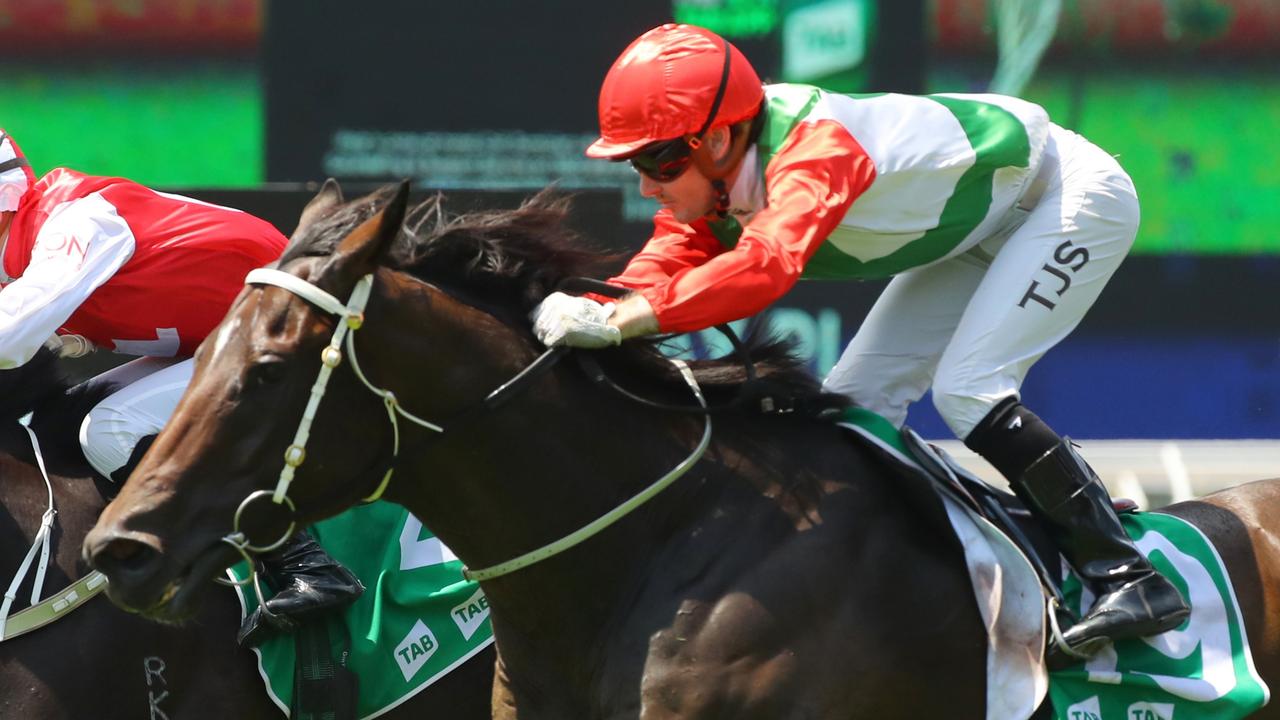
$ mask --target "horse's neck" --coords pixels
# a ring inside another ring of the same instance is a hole
[[[687,430],[672,438],[670,429],[647,427],[648,439],[634,428],[609,422],[599,408],[584,407],[572,412],[549,407],[527,414],[502,414],[474,424],[421,457],[419,467],[402,467],[390,498],[411,508],[470,567],[477,569],[503,562],[565,536],[599,518],[671,469],[691,451],[699,439],[698,424],[679,420]],[[515,634],[554,623],[563,629],[555,641],[567,648],[582,648],[607,625],[635,584],[635,578],[664,540],[662,527],[678,521],[671,509],[683,491],[678,482],[622,521],[563,554],[486,584],[489,602]]]
[[[624,520],[561,555],[484,584],[504,661],[514,666],[546,664],[571,677],[592,675],[594,664],[615,653],[617,628],[649,623],[659,628],[679,611],[680,588],[691,582],[706,583],[709,574],[730,584],[768,551],[772,537],[756,530],[766,523],[785,533],[805,522],[805,508],[795,510],[771,499],[783,493],[777,483],[785,469],[767,458],[762,470],[753,450],[730,443],[740,421],[716,421],[720,439],[698,466]],[[701,437],[702,418],[625,411],[640,420],[620,421],[617,407],[597,408],[569,414],[549,407],[509,426],[500,418],[471,435],[452,441],[465,452],[429,453],[430,464],[415,472],[432,491],[397,500],[411,507],[472,569],[502,562],[564,536],[594,520],[662,476],[691,452]],[[791,431],[794,437],[776,439],[790,448],[805,447],[803,433]],[[633,613],[638,595],[652,600],[641,619]],[[815,460],[797,458],[787,465],[812,467]],[[440,467],[441,454],[456,458],[452,466]]]

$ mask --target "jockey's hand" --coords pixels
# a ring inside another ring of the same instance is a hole
[[[602,304],[591,299],[555,292],[543,300],[531,313],[534,334],[545,346],[552,347],[560,345],[590,349],[596,349],[620,344],[622,337],[621,331],[607,322],[615,307],[613,303]]]
[[[55,334],[45,342],[45,346],[63,358],[79,358],[92,352],[97,349],[88,339],[80,335],[72,334]]]

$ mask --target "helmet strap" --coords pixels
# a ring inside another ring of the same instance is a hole
[[[700,138],[712,127],[727,90],[731,66],[731,47],[727,39],[722,39],[724,56],[721,74],[714,98],[707,116],[702,126],[693,137]]]
[[[718,168],[719,163],[713,162],[707,154],[710,150],[704,148],[704,137],[712,129],[715,119],[727,90],[731,66],[731,47],[727,39],[722,38],[723,48],[723,64],[716,93],[706,118],[698,131],[685,137],[685,142],[692,152],[694,162],[707,177],[714,179],[727,175],[730,168]]]
[[[716,191],[717,195],[714,212],[718,218],[722,220],[727,217],[730,204],[730,199],[728,190],[724,179],[720,178],[711,180],[712,188]]]
[[[712,157],[710,149],[703,140],[707,132],[711,130],[727,90],[731,67],[731,47],[727,39],[722,38],[724,55],[721,73],[716,93],[705,121],[699,131],[686,140],[692,152],[692,160],[705,177],[709,178],[716,195],[716,202],[714,212],[720,219],[726,218],[730,204],[729,194],[725,179],[741,159],[750,133],[746,132],[736,132],[730,127],[730,145],[718,161]]]
[[[716,160],[709,143],[703,142],[693,146],[692,159],[694,164],[703,175],[708,178],[716,194],[715,214],[721,219],[727,217],[730,201],[726,179],[741,162],[745,155],[745,151],[752,134],[744,129],[735,130],[730,128],[731,138],[728,149]]]

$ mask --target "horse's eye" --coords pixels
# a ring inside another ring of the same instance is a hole
[[[277,359],[268,359],[257,362],[248,370],[247,385],[253,387],[275,384],[284,378],[286,369],[284,361]]]

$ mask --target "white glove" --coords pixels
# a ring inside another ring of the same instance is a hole
[[[55,334],[45,342],[45,346],[63,358],[78,358],[93,352],[96,348],[91,341],[81,335],[71,334]]]
[[[531,313],[534,333],[539,340],[548,347],[562,345],[581,348],[596,349],[619,344],[622,338],[620,330],[607,323],[615,308],[613,303],[602,304],[584,297],[573,296],[556,291],[543,300]]]

